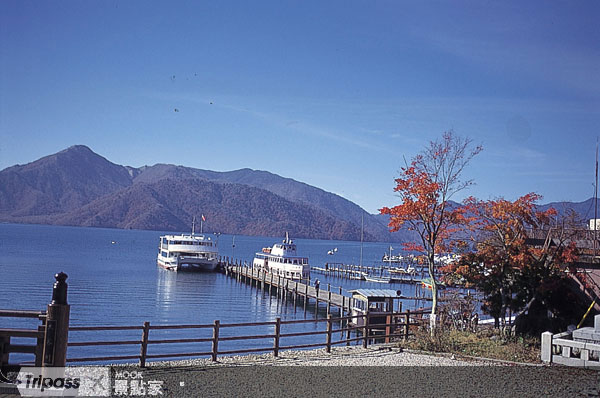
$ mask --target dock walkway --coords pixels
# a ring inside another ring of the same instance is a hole
[[[267,273],[262,270],[237,264],[237,265],[224,264],[222,268],[226,275],[232,276],[241,281],[249,282],[264,290],[269,290],[276,289],[278,294],[288,296],[294,299],[300,298],[304,300],[304,307],[306,308],[309,298],[314,300],[317,307],[321,302],[327,306],[327,314],[330,314],[332,307],[337,307],[341,313],[349,312],[352,307],[352,302],[353,298],[343,295],[341,286],[338,292],[332,291],[330,284],[318,288],[310,285],[310,281],[301,281],[288,279],[271,273]]]

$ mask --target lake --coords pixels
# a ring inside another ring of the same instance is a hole
[[[155,265],[159,238],[167,232],[35,225],[0,224],[0,239],[2,251],[0,258],[0,309],[44,309],[51,299],[53,275],[61,271],[68,274],[68,301],[71,306],[71,326],[117,325],[141,325],[145,321],[155,324],[210,324],[217,319],[224,323],[274,321],[278,316],[283,320],[322,318],[326,316],[325,306],[316,312],[313,304],[307,311],[291,302],[283,302],[272,295],[220,273],[177,273],[164,270]],[[327,261],[359,265],[361,246],[360,242],[295,239],[299,255],[308,256],[311,266],[323,266]],[[251,263],[254,253],[283,239],[279,238],[223,235],[213,235],[213,239],[218,241],[220,254]],[[416,286],[399,284],[384,285],[377,283],[330,277],[312,272],[311,278],[320,278],[322,288],[330,283],[335,292],[340,285],[347,296],[350,288],[389,288],[402,291],[406,295],[413,295]],[[389,243],[364,242],[363,247],[363,265],[380,265],[383,254],[389,251]],[[140,338],[137,333],[122,331],[81,335],[72,332],[70,337],[72,341]],[[0,318],[0,327],[31,327],[36,324],[33,320]],[[98,348],[70,347],[68,357],[85,357]],[[103,353],[138,353],[140,346],[104,348]],[[293,331],[323,330],[323,324],[303,323]],[[263,342],[231,342],[230,346],[264,347],[271,343]],[[173,352],[174,347],[152,346],[153,353]],[[305,336],[287,344],[314,342],[315,337]],[[417,304],[413,301],[405,301],[402,309],[412,309]],[[168,331],[168,338],[179,338],[182,332]],[[270,330],[273,326],[265,326],[257,334]],[[334,255],[327,255],[328,250],[338,248]],[[183,344],[176,351],[183,352]]]

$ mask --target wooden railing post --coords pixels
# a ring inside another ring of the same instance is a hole
[[[55,275],[56,282],[53,287],[52,301],[47,307],[46,328],[44,338],[43,361],[43,366],[47,366],[64,367],[66,363],[70,309],[70,307],[67,303],[67,286],[66,279],[68,278],[67,274],[61,272]]]
[[[139,358],[140,363],[140,367],[145,367],[146,361],[147,348],[149,335],[149,330],[150,324],[148,321],[144,322],[142,336],[141,344],[140,359]]]
[[[364,325],[363,332],[364,336],[363,343],[363,348],[367,348],[368,344],[368,340],[369,322],[369,314],[368,312],[364,314]]]
[[[218,350],[219,332],[220,321],[215,319],[214,324],[212,343],[212,361],[217,361]]]
[[[277,316],[276,320],[275,329],[274,341],[274,345],[273,349],[274,357],[278,357],[279,351],[280,336],[281,318]]]
[[[36,341],[35,356],[35,367],[41,367],[43,363],[44,336],[45,328],[45,317],[42,325],[38,325],[38,332],[42,333],[41,337],[38,337]],[[2,356],[0,352],[0,365],[2,362]],[[0,343],[1,348],[1,342]],[[1,340],[1,336],[0,339]]]
[[[7,365],[9,362],[9,357],[10,353],[7,349],[5,352],[4,346],[8,348],[10,344],[11,336],[9,335],[0,335],[0,366]],[[37,357],[36,355],[36,359],[37,361]]]
[[[327,318],[327,328],[326,347],[326,351],[327,353],[331,353],[332,332],[332,315],[328,313]]]
[[[407,310],[405,317],[405,328],[404,339],[407,340],[409,336],[410,317],[410,310]]]

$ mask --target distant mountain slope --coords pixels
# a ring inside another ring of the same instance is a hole
[[[305,205],[291,202],[268,191],[240,184],[224,184],[198,179],[179,180],[175,179],[163,179],[153,183],[137,183],[112,195],[98,199],[79,209],[66,215],[54,218],[54,222],[64,225],[80,225],[87,226],[144,229],[159,229],[187,231],[191,226],[191,220],[194,215],[206,214],[208,218],[205,224],[207,230],[233,234],[283,236],[287,232],[296,237],[327,239],[359,239],[360,232],[351,224]]]
[[[193,215],[206,214],[212,222],[212,230],[253,235],[282,235],[286,230],[296,236],[329,239],[360,239],[360,227],[322,207],[294,199],[292,195],[283,196],[259,187],[263,183],[268,186],[269,179],[285,181],[292,187],[300,186],[325,196],[330,195],[340,200],[344,199],[301,183],[265,172],[255,172],[247,169],[224,173],[167,165],[136,168],[117,165],[96,154],[84,146],[74,146],[56,154],[48,156],[23,166],[19,165],[0,171],[0,221],[168,230],[187,230]],[[366,231],[365,240],[378,239]]]
[[[297,237],[356,240],[360,239],[361,218],[364,217],[365,240],[398,242],[409,240],[411,234],[405,230],[392,234],[388,232],[386,216],[368,214],[357,205],[341,197],[310,185],[264,171],[244,169],[227,172],[219,172],[162,164],[137,168],[114,164],[81,144],[24,165],[16,165],[0,171],[0,221],[6,222],[96,226],[164,230],[188,230],[192,215],[206,214],[209,219],[207,227],[213,231],[254,235],[282,235],[286,230]],[[543,209],[552,206],[563,212],[569,208],[574,209],[583,220],[594,217],[592,199],[579,203],[560,202],[539,206]]]
[[[588,221],[594,218],[594,200],[595,199],[591,198],[587,200],[582,202],[553,202],[545,204],[539,206],[539,210],[544,211],[551,207],[556,209],[559,214],[564,215],[567,210],[571,210],[575,212],[581,221],[587,225]],[[597,210],[598,219],[600,217],[600,205]]]
[[[26,165],[16,165],[0,171],[0,214],[9,214],[13,217],[20,217],[40,215],[48,215],[70,211],[88,203],[97,198],[131,185],[132,180],[127,168],[115,164],[96,154],[86,147],[79,145],[40,159]]]
[[[200,178],[213,181],[247,185],[253,187],[264,189],[293,202],[299,202],[316,208],[337,218],[353,223],[359,231],[362,221],[360,216],[364,217],[364,230],[369,239],[381,241],[398,240],[401,234],[390,235],[386,224],[381,222],[379,218],[368,213],[354,203],[340,196],[292,179],[283,177],[266,171],[243,169],[226,172],[218,172],[164,164],[158,164],[153,166],[145,167],[135,178],[134,182],[154,182],[165,178],[177,179]]]

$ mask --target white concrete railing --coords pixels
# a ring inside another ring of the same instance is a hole
[[[543,362],[550,363],[555,363],[569,366],[595,369],[600,370],[600,344],[572,340],[572,332],[565,332],[553,335],[551,332],[543,332],[541,339],[541,358]]]

